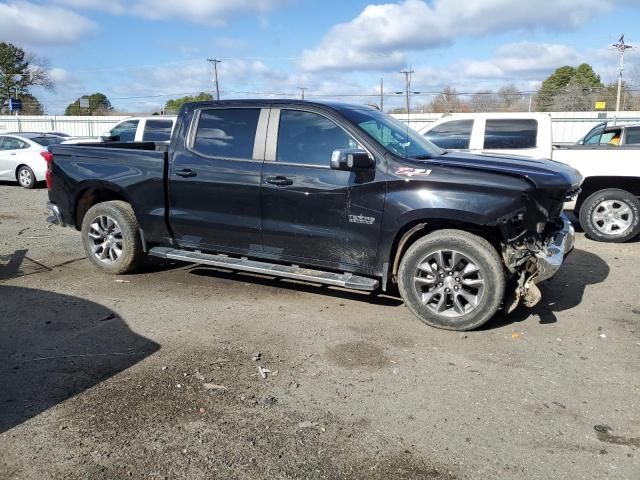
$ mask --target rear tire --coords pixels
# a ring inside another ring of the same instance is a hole
[[[82,222],[82,236],[83,244],[89,260],[102,271],[112,274],[121,274],[131,272],[141,265],[146,256],[143,250],[138,223],[131,205],[123,201],[109,201],[97,204],[90,208],[85,215]]]
[[[31,168],[23,164],[18,170],[16,176],[17,181],[23,188],[30,189],[34,189],[37,182],[34,173]]]
[[[478,328],[492,318],[502,303],[505,290],[505,276],[502,261],[495,248],[483,238],[461,230],[439,230],[417,240],[407,251],[401,259],[398,276],[398,284],[400,293],[408,308],[424,323],[437,328],[462,331]]]
[[[618,189],[605,189],[592,194],[582,203],[579,213],[580,224],[586,235],[593,240],[604,242],[620,243],[630,240],[640,233],[640,200],[626,190]]]

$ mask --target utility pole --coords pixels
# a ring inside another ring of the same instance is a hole
[[[384,112],[384,105],[383,107],[384,102],[383,85],[383,78],[381,78],[380,81],[380,111],[383,112]]]
[[[216,100],[220,101],[220,97],[219,86],[218,77],[217,64],[222,62],[221,60],[215,59],[207,59],[207,61],[212,63],[214,67],[214,79],[216,94]]]
[[[300,96],[301,100],[305,101],[305,89],[306,91],[307,87],[297,87],[300,91]]]
[[[414,72],[415,71],[411,69],[410,65],[408,70],[404,70],[399,73],[405,74],[405,87],[406,103],[407,117],[407,121],[409,121],[410,107],[410,93],[411,81],[411,77]]]
[[[409,64],[408,70],[404,70],[399,73],[405,74],[405,86],[406,106],[407,114],[406,131],[407,139],[409,135],[410,123],[410,94],[411,80],[411,76],[414,72]]]
[[[624,35],[623,33],[617,43],[612,45],[618,52],[620,56],[619,69],[618,84],[617,91],[616,110],[616,114],[614,118],[614,126],[616,123],[618,115],[619,117],[621,94],[622,84],[624,65],[624,55],[626,50],[633,48],[629,45],[625,44],[624,39]]]

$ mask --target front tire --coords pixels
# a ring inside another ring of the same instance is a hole
[[[604,189],[590,195],[583,203],[579,212],[580,224],[587,236],[593,240],[604,242],[620,243],[630,240],[640,233],[640,201],[628,191],[620,189]]]
[[[83,219],[82,226],[82,236],[83,244],[89,260],[100,269],[111,274],[121,274],[133,271],[144,261],[145,255],[143,250],[137,221],[131,205],[123,201],[109,201],[94,205],[88,210]]]
[[[18,182],[22,187],[27,189],[31,189],[35,188],[37,182],[34,173],[30,167],[23,165],[18,170],[16,176]]]
[[[461,230],[439,230],[417,240],[405,253],[400,263],[398,281],[400,293],[407,306],[422,322],[433,327],[452,330],[463,331],[478,328],[492,318],[502,303],[505,289],[505,276],[501,260],[495,248],[483,238]]]

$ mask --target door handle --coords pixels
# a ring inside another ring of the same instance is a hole
[[[183,170],[175,172],[176,175],[186,178],[190,177],[194,177],[198,174],[196,172],[190,169],[183,169]]]
[[[266,177],[266,181],[267,183],[279,186],[284,186],[291,185],[293,184],[293,180],[284,176],[269,176],[271,177]]]

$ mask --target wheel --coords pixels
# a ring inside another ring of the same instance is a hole
[[[439,328],[462,331],[477,328],[492,318],[502,302],[505,289],[505,275],[501,259],[496,250],[489,242],[478,236],[459,230],[439,230],[417,240],[407,251],[401,260],[398,277],[399,290],[407,306],[420,320],[428,325]]]
[[[628,191],[619,189],[606,189],[591,194],[583,203],[579,212],[579,218],[580,224],[588,237],[597,241],[619,243],[632,239],[640,232],[640,201]]]
[[[35,188],[36,184],[36,179],[34,174],[32,170],[27,166],[22,165],[18,170],[16,174],[17,180],[21,186],[27,189],[31,189]]]
[[[82,239],[85,250],[90,261],[103,271],[113,274],[120,274],[130,272],[136,268],[144,261],[145,255],[139,233],[138,224],[132,208],[128,203],[121,201],[109,201],[97,204],[90,208],[85,215],[82,222]]]

